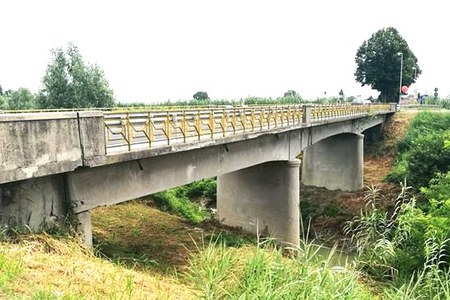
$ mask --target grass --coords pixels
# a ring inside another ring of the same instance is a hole
[[[193,254],[190,261],[189,270],[186,275],[189,280],[195,283],[198,297],[204,299],[375,299],[375,295],[360,281],[364,278],[349,265],[336,268],[333,262],[333,258],[336,254],[336,248],[332,249],[327,257],[318,259],[320,248],[311,243],[303,243],[299,250],[290,250],[290,257],[286,256],[284,251],[267,241],[256,246],[249,246],[245,248],[228,248],[222,243],[214,241],[200,245],[196,254]]]
[[[219,237],[230,245],[238,247],[253,242],[254,238],[247,234],[235,234],[235,231],[219,226],[214,222],[206,222],[199,225],[177,216],[164,213],[140,201],[132,201],[124,204],[97,208],[93,212],[94,241],[100,254],[118,263],[140,270],[150,270],[162,274],[175,273],[186,268],[189,257],[189,252],[195,249],[194,241],[199,241],[205,237],[217,236],[222,231]]]
[[[79,241],[73,238],[56,238],[45,235],[25,235],[15,242],[1,242],[2,254],[1,258],[3,263],[1,272],[3,275],[5,266],[12,271],[0,288],[1,299],[144,299],[169,298],[178,295],[183,299],[189,299],[192,295],[188,286],[177,281],[176,288],[173,284],[176,278],[168,277],[162,280],[161,276],[150,273],[140,272],[98,257],[80,245]]]

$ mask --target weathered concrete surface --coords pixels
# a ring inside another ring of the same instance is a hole
[[[28,226],[33,230],[37,230],[56,225],[63,226],[68,209],[65,199],[64,174],[42,177],[0,185],[0,224],[9,226],[24,225]]]
[[[363,135],[355,134],[340,134],[322,140],[308,147],[304,152],[302,162],[302,182],[306,185],[322,187],[332,190],[340,189],[346,191],[355,191],[363,188]]]
[[[102,166],[77,170],[68,174],[68,190],[75,207],[75,212],[82,212],[98,206],[114,204],[126,201],[202,179],[224,174],[266,162],[284,160],[293,160],[302,150],[331,136],[340,136],[347,133],[358,134],[367,126],[373,126],[383,121],[383,118],[372,118],[370,122],[351,119],[346,119],[336,123],[325,122],[320,126],[298,127],[293,130],[254,135],[250,134],[245,135],[239,139],[226,139],[200,144],[177,145],[143,151],[130,152],[104,156],[100,158]],[[314,172],[313,163],[307,171]],[[346,184],[340,188],[349,189]]]
[[[0,135],[2,139],[0,146],[0,184],[9,182],[72,171],[78,167],[82,166],[86,155],[93,158],[105,155],[104,126],[101,112],[71,112],[63,113],[52,113],[0,114]]]
[[[77,232],[77,233],[87,247],[92,247],[93,245],[92,227],[91,216],[91,212],[89,211],[85,211],[75,215],[77,224],[75,224]]]
[[[106,149],[104,121],[102,112],[86,111],[81,112],[77,112],[78,116],[80,141],[80,145],[82,153],[83,165],[88,167],[87,161],[92,162],[101,160],[101,156],[102,157],[106,155]]]
[[[298,246],[300,233],[299,218],[299,169],[300,163],[297,159],[292,161],[280,161],[270,162],[218,176],[217,183],[217,207],[218,219],[221,223],[232,226],[241,227],[245,230],[253,233],[272,237],[283,243]]]
[[[294,159],[299,152],[291,152],[290,148],[298,148],[299,142],[299,135],[293,134],[296,138],[291,138],[291,132],[286,132],[278,135],[267,135],[254,139],[222,145],[217,145],[203,148],[157,156],[148,158],[108,165],[90,169],[81,169],[67,174],[67,186],[70,197],[74,203],[74,209],[76,213],[88,210],[101,205],[108,205],[126,201],[202,179],[211,177],[231,172],[269,161],[286,160]],[[295,142],[297,147],[290,144]]]

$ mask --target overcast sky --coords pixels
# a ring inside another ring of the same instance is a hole
[[[85,61],[98,64],[104,71],[117,100],[123,102],[139,101],[146,102],[159,102],[168,100],[191,99],[195,91],[206,91],[212,99],[237,99],[249,96],[278,97],[291,88],[305,97],[337,96],[341,88],[347,96],[362,94],[364,98],[372,94],[375,98],[378,93],[355,82],[354,72],[356,67],[354,59],[358,47],[379,29],[391,26],[397,28],[415,54],[423,73],[409,90],[430,91],[438,86],[441,97],[450,94],[450,81],[447,74],[450,70],[448,9],[447,2],[439,0],[417,1],[388,0],[370,1],[359,0],[269,1],[232,0],[222,1],[207,0],[115,1],[14,0],[1,2],[0,25],[0,83],[5,90],[26,87],[36,93],[41,87],[41,80],[51,59],[51,48],[64,47],[70,42],[77,45]]]

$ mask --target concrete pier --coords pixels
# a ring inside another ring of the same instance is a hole
[[[231,226],[241,227],[250,232],[272,237],[283,243],[297,246],[299,242],[299,171],[300,161],[296,160],[289,161],[277,161],[265,163],[241,170],[218,176],[217,183],[217,206],[218,218],[221,223]]]
[[[339,134],[341,135],[332,136],[316,143],[308,147],[304,152],[302,162],[302,184],[309,185],[320,187],[324,187],[330,190],[356,191],[363,187],[363,140],[364,136],[360,134]]]
[[[75,214],[77,222],[76,227],[77,233],[83,241],[84,244],[88,247],[92,247],[93,245],[92,227],[91,218],[91,212],[89,211],[85,211],[80,213]]]

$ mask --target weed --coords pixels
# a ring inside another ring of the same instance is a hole
[[[284,257],[282,248],[278,248],[270,241],[265,241],[245,252],[236,249],[226,248],[223,243],[212,241],[207,246],[203,245],[198,249],[198,253],[193,253],[187,275],[189,279],[195,282],[199,297],[207,299],[332,299],[373,299],[372,295],[358,282],[358,274],[348,266],[337,269],[333,267],[331,258],[335,255],[335,248],[331,250],[330,255],[323,260],[317,259],[320,247],[308,242],[303,242],[301,248],[294,250],[294,254],[289,257]]]
[[[9,283],[15,279],[21,272],[23,268],[22,267],[22,261],[17,259],[12,259],[0,251],[0,291],[7,291]]]

